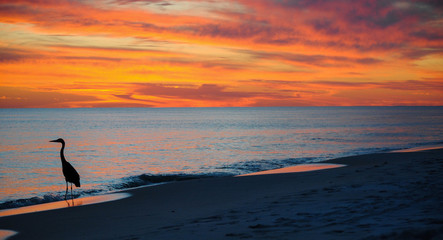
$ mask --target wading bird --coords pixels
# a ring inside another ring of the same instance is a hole
[[[62,143],[62,147],[60,151],[60,156],[62,164],[62,171],[65,178],[66,184],[66,188],[65,199],[66,201],[68,190],[68,182],[72,183],[71,184],[71,199],[72,197],[72,184],[74,183],[76,187],[80,187],[80,177],[79,175],[72,165],[68,162],[66,160],[64,156],[64,152],[65,144],[64,140],[61,138],[57,139],[49,142],[58,142]]]

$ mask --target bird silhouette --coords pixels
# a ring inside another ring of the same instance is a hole
[[[66,184],[66,188],[65,199],[66,201],[68,190],[68,182],[72,183],[71,184],[71,199],[72,197],[72,184],[74,183],[76,187],[80,187],[80,176],[78,173],[70,163],[66,161],[64,155],[65,141],[61,138],[54,140],[49,141],[52,142],[58,142],[62,143],[62,147],[60,151],[60,156],[62,164],[62,171],[65,178]]]

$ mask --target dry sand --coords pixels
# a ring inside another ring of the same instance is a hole
[[[443,239],[443,149],[417,152],[371,154],[332,160],[327,162],[348,165],[344,167],[308,172],[190,180],[130,190],[131,197],[110,202],[4,217],[0,217],[0,228],[19,232],[10,239]]]

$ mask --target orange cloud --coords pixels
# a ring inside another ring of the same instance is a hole
[[[332,105],[442,105],[443,60],[442,9],[438,3],[430,1],[313,1],[309,0],[291,1],[263,0],[211,1],[207,0],[163,1],[122,0],[93,2],[77,1],[18,1],[0,1],[0,92],[2,107],[99,107],[125,106],[144,107],[205,106],[299,106]]]

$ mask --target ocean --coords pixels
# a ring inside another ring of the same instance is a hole
[[[65,183],[62,173],[59,152],[62,144],[48,141],[63,137],[66,143],[65,157],[77,170],[81,177],[81,188],[73,188],[76,197],[102,194],[122,189],[157,183],[197,178],[236,175],[341,157],[443,143],[443,107],[273,107],[269,108],[84,108],[62,109],[0,109],[0,209],[36,204],[64,199]]]

